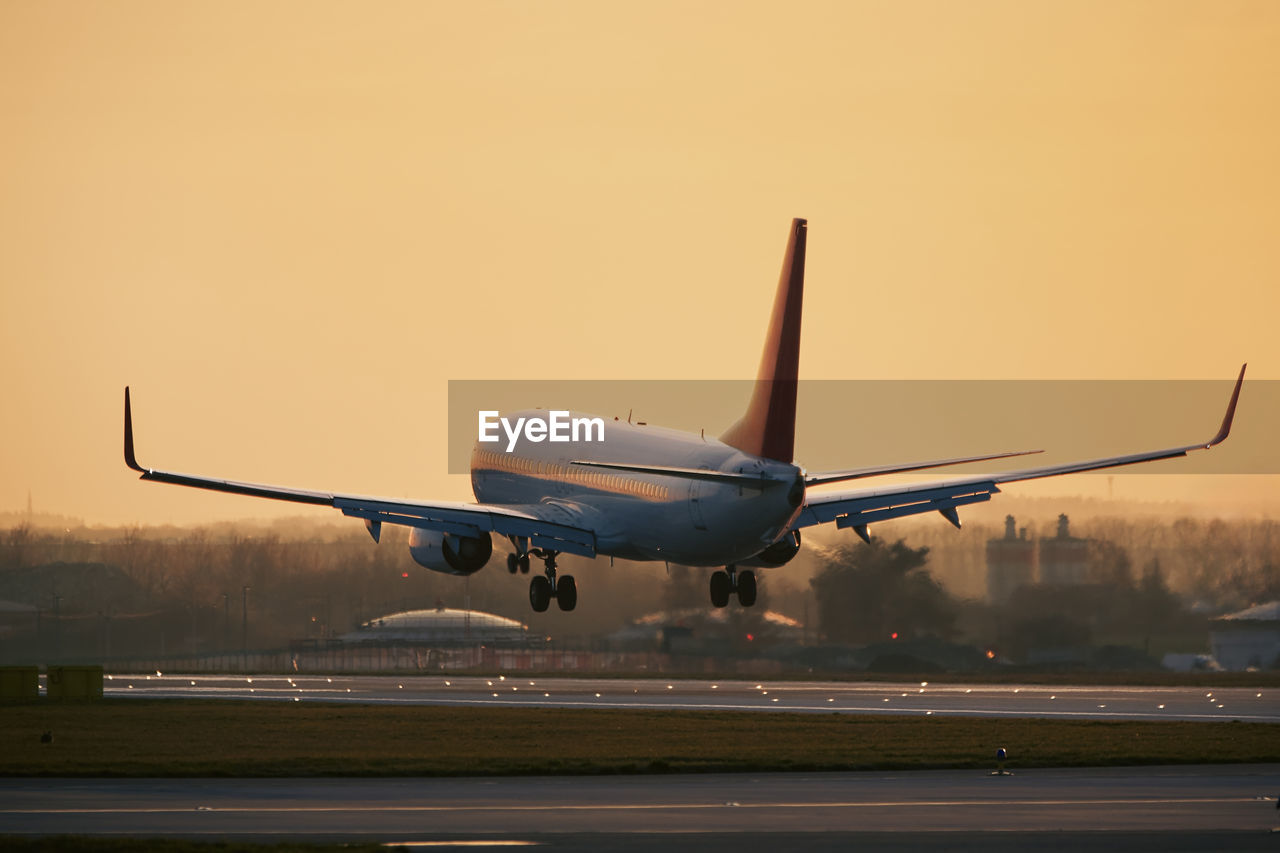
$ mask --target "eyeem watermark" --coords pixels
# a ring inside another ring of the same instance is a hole
[[[500,442],[499,427],[507,439],[506,452],[511,453],[522,433],[526,440],[537,443],[547,440],[553,442],[604,441],[604,420],[600,417],[571,417],[568,410],[550,410],[549,418],[531,417],[517,417],[514,424],[507,417],[500,417],[497,410],[480,410],[478,414],[478,441],[483,442]]]

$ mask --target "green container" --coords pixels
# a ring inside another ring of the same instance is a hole
[[[0,670],[0,699],[34,699],[38,697],[38,666],[2,666]]]
[[[103,668],[100,664],[90,666],[49,666],[47,670],[47,699],[82,699],[101,698],[103,694]]]

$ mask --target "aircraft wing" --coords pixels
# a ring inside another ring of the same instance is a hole
[[[457,502],[421,502],[298,489],[185,474],[143,467],[137,462],[134,446],[129,388],[125,389],[124,455],[127,466],[141,474],[140,479],[231,493],[338,508],[345,515],[363,519],[376,541],[382,522],[475,537],[491,532],[506,536],[528,537],[532,546],[590,557],[596,556],[595,535],[591,530],[539,518],[537,506],[515,507]]]
[[[1241,370],[1217,435],[1206,442],[1133,454],[1016,470],[991,475],[876,488],[847,489],[806,495],[806,503],[794,526],[805,527],[834,521],[839,528],[851,528],[864,540],[868,539],[867,526],[872,523],[936,510],[959,528],[958,507],[988,500],[999,491],[998,484],[1108,468],[1183,456],[1192,451],[1210,448],[1226,439],[1231,428],[1246,366]]]

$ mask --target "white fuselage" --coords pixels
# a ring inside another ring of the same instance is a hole
[[[799,513],[803,498],[803,473],[797,466],[750,455],[713,439],[659,427],[606,419],[604,441],[554,442],[520,440],[509,453],[506,442],[476,442],[471,459],[472,485],[477,502],[516,506],[546,520],[594,530],[597,553],[634,560],[661,560],[688,565],[730,565],[756,555],[779,538]],[[654,473],[627,471],[571,464],[575,460],[688,468],[764,477],[776,481],[765,488]],[[508,416],[545,418],[547,413],[537,409]]]

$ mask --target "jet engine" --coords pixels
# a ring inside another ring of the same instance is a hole
[[[756,555],[737,564],[741,567],[761,567],[770,568],[782,566],[794,558],[801,548],[801,536],[799,530],[793,530],[787,532],[784,536]]]
[[[482,568],[491,557],[493,546],[490,536],[466,537],[429,530],[413,528],[410,535],[410,553],[415,562],[434,571],[457,575],[470,575]]]

